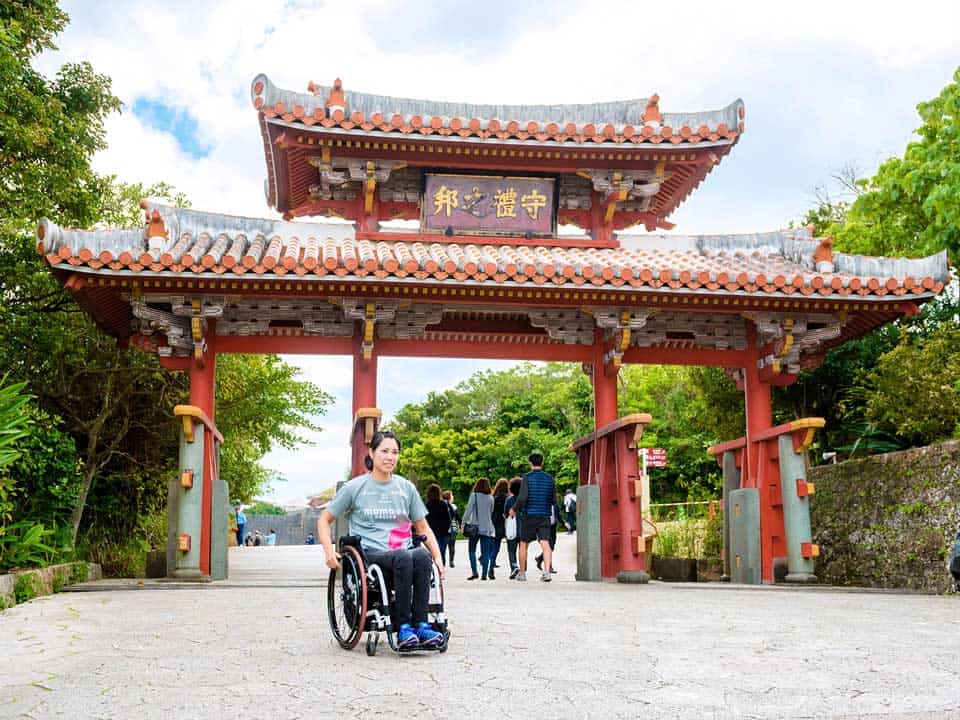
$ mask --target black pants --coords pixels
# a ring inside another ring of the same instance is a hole
[[[450,533],[449,537],[449,541],[447,545],[447,549],[449,553],[449,562],[451,566],[454,566],[455,558],[456,541],[459,533]]]
[[[379,551],[365,549],[364,553],[368,562],[377,564],[384,571],[388,584],[392,584],[395,591],[396,615],[399,624],[426,622],[427,618],[432,570],[432,559],[428,551],[423,546],[409,550]]]

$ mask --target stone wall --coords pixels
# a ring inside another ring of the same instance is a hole
[[[303,544],[308,534],[317,532],[317,520],[322,513],[322,509],[309,508],[304,509],[286,513],[285,515],[247,515],[247,523],[244,530],[245,534],[252,533],[256,530],[260,530],[263,534],[267,534],[271,528],[277,531],[277,545]]]
[[[951,591],[952,583],[947,565],[960,522],[960,440],[810,469],[808,480],[815,482],[816,492],[811,498],[811,518],[815,542],[820,545],[821,554],[816,563],[816,573],[821,582],[828,584],[907,589],[941,593]]]

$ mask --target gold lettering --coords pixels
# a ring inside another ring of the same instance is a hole
[[[521,206],[528,214],[532,220],[539,220],[539,211],[546,206],[546,196],[540,193],[534,188],[530,194],[521,196]]]
[[[453,209],[458,208],[458,190],[450,188],[442,184],[439,189],[434,194],[434,198],[435,210],[434,215],[438,215],[442,212],[449,218]]]
[[[514,188],[512,187],[506,190],[499,190],[495,193],[494,200],[494,205],[497,218],[509,217],[516,218],[516,210],[517,194]]]

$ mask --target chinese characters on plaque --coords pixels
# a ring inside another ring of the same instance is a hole
[[[422,202],[422,230],[426,232],[528,236],[549,236],[555,234],[554,210],[555,182],[552,178],[545,178],[427,174],[425,192]]]

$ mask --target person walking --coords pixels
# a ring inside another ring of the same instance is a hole
[[[427,522],[433,532],[438,544],[440,555],[444,565],[446,564],[446,547],[450,539],[450,512],[448,504],[441,498],[441,489],[439,485],[433,483],[428,486],[426,495],[427,499],[425,506],[427,510]]]
[[[504,505],[504,514],[505,518],[514,518],[516,531],[513,538],[507,537],[507,549],[511,572],[509,576],[510,580],[515,579],[520,570],[517,561],[517,549],[519,542],[519,519],[516,515],[514,508],[520,489],[522,482],[522,478],[518,477],[513,477],[508,484],[509,494]]]
[[[495,530],[491,574],[491,579],[493,579],[493,568],[499,567],[497,561],[502,541],[505,537],[505,502],[508,496],[508,482],[506,478],[500,478],[496,483],[493,492],[493,505],[492,518]]]
[[[547,582],[551,581],[552,555],[550,544],[550,517],[552,509],[556,503],[556,486],[553,477],[543,470],[543,455],[538,452],[530,453],[528,460],[531,470],[523,477],[516,504],[514,508],[520,520],[519,566],[520,570],[516,577],[516,581],[526,581],[527,551],[530,542],[539,542],[543,556],[543,570],[540,581]]]
[[[490,493],[490,486],[487,478],[482,477],[477,480],[469,497],[467,506],[463,516],[464,527],[471,524],[477,526],[477,531],[470,536],[468,548],[472,573],[466,580],[473,580],[478,578],[476,551],[478,543],[480,547],[481,579],[486,580],[490,577],[494,580],[492,555],[495,533],[492,517],[493,505],[493,499]]]
[[[551,509],[550,524],[550,532],[549,545],[552,554],[555,550],[558,531],[561,520],[561,508],[559,502],[555,502]],[[544,557],[542,553],[536,557],[536,563],[539,570],[543,571],[543,563]],[[552,575],[557,573],[555,563],[552,563],[549,571]]]
[[[450,567],[454,568],[456,542],[459,535],[462,522],[462,517],[454,501],[454,496],[452,490],[445,490],[442,495],[449,508],[450,514],[449,541],[447,548],[449,553]]]
[[[236,530],[237,540],[237,545],[242,546],[245,538],[244,531],[246,524],[246,515],[238,504],[235,509],[235,515],[237,531]]]
[[[563,506],[566,518],[567,534],[573,534],[576,529],[576,519],[577,497],[573,488],[568,488],[563,500]]]

